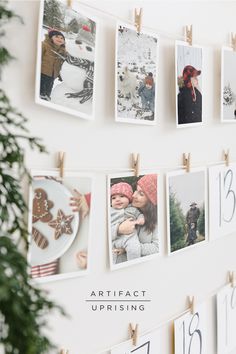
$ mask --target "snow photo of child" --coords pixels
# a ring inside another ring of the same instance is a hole
[[[131,26],[118,24],[117,29],[116,58],[116,120],[120,122],[125,122],[141,124],[156,124],[156,97],[155,86],[157,71],[157,64],[158,38],[154,35],[143,32],[139,33]]]
[[[41,1],[40,24],[38,47],[37,79],[36,82],[36,102],[61,111],[87,119],[93,119],[94,113],[94,95],[95,73],[96,45],[97,23],[89,17],[85,16],[78,7],[77,3],[73,1],[70,8],[65,0],[45,0]],[[40,80],[39,77],[39,67],[40,69]]]
[[[51,29],[45,36],[45,40],[42,43],[42,52],[41,71],[40,94],[40,98],[49,101],[51,100],[51,94],[54,82],[54,80],[58,77],[63,63],[63,59],[56,54],[60,54],[64,57],[66,53],[65,44],[65,38],[63,34],[59,31]]]

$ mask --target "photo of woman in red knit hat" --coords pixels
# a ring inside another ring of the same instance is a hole
[[[202,48],[190,46],[177,41],[176,44],[176,118],[178,127],[194,125],[202,123],[202,95],[201,90],[202,56]]]
[[[121,267],[125,265],[136,263],[156,255],[159,253],[159,239],[157,226],[158,224],[158,214],[157,212],[158,198],[157,188],[158,174],[148,174],[137,177],[128,175],[121,177],[113,176],[109,176],[108,187],[109,185],[108,196],[108,210],[109,240],[110,262],[112,269]]]

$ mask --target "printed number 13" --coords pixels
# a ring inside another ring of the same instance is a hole
[[[232,170],[230,168],[226,173],[224,177],[224,182],[223,186],[225,193],[226,191],[225,201],[227,202],[231,196],[232,203],[232,207],[230,215],[226,219],[223,214],[223,220],[228,223],[230,223],[234,217],[236,205],[236,198],[234,190],[232,189],[233,179],[234,175]],[[221,179],[222,177],[220,172],[219,174],[219,205],[220,203],[219,212],[219,226],[221,226],[222,218],[222,196],[221,183]]]
[[[197,311],[193,316],[191,320],[186,334],[186,326],[184,320],[182,324],[183,332],[183,354],[191,354],[192,344],[193,338],[196,336],[198,336],[199,342],[199,354],[203,353],[202,352],[202,334],[198,327],[199,323],[199,314]],[[190,338],[188,349],[187,347],[186,349],[186,335],[191,337]],[[197,319],[197,321],[194,327],[194,324],[195,319]]]

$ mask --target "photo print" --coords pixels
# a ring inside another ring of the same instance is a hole
[[[142,174],[138,177],[130,174],[116,175],[108,176],[108,227],[110,263],[112,269],[118,269],[132,264],[141,262],[157,256],[159,253],[158,215],[158,175],[155,173],[151,174]]]
[[[43,171],[32,171],[32,185],[30,189],[28,229],[29,229],[29,247],[28,260],[31,267],[31,278],[42,281],[46,281],[78,276],[87,274],[89,262],[89,239],[90,219],[92,184],[92,177],[74,172],[66,172],[62,181],[57,172]]]
[[[205,302],[200,303],[202,304],[196,306],[196,308],[193,312],[189,311],[175,320],[174,323],[174,354],[193,353],[209,354],[208,344],[207,317],[207,307]]]
[[[236,52],[231,48],[226,48],[222,48],[221,63],[221,122],[231,123],[232,122],[236,122],[236,64]]]
[[[176,41],[175,49],[176,69],[176,121],[177,127],[195,126],[196,125],[202,124],[202,48],[195,46],[190,46],[184,42]]]
[[[76,1],[72,1],[69,8],[67,0],[41,0],[38,40],[37,68],[36,79],[36,87],[35,98],[36,102],[45,106],[51,108],[86,119],[93,119],[94,114],[96,53],[97,22],[93,18],[86,16],[84,10],[81,11]]]
[[[236,231],[236,163],[230,163],[228,167],[225,164],[212,166],[208,168],[209,188],[209,236],[210,240],[218,239],[223,236],[230,235]]]
[[[156,124],[156,98],[157,72],[158,48],[159,42],[158,36],[144,32],[137,34],[135,27],[125,24],[118,23],[117,26],[116,53],[116,102],[115,106],[116,116],[116,121],[140,124]]]
[[[167,210],[168,248],[169,254],[200,244],[206,240],[207,233],[206,222],[206,215],[205,211],[207,198],[206,197],[206,173],[205,169],[195,169],[190,172],[181,171],[175,171],[167,174]]]
[[[161,353],[161,349],[160,351],[161,345],[161,341],[160,330],[156,330],[149,333],[145,335],[141,336],[138,337],[138,343],[135,347],[130,340],[119,345],[111,349],[111,354],[154,354]]]

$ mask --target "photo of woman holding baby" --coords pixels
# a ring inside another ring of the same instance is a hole
[[[109,207],[109,234],[110,252],[111,268],[121,267],[121,263],[137,263],[147,259],[151,256],[159,254],[158,220],[157,205],[157,174],[148,174],[137,177],[131,176],[116,178],[110,178],[110,188],[108,196],[110,202]]]

